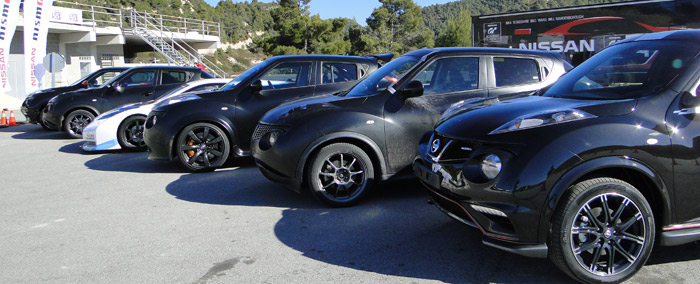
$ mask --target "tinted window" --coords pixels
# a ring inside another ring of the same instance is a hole
[[[700,45],[668,41],[646,41],[614,45],[602,51],[597,55],[587,60],[564,76],[546,92],[544,96],[550,96],[581,99],[623,99],[640,97],[650,95],[669,84],[672,79],[685,70],[693,61],[700,50]]]
[[[187,72],[182,71],[164,70],[166,71],[162,71],[162,79],[161,84],[174,84],[178,83],[179,84],[187,82]]]
[[[418,58],[411,56],[402,56],[388,63],[374,72],[351,89],[347,96],[352,97],[374,95],[387,89],[387,88],[395,83],[407,73],[419,62]]]
[[[146,71],[136,71],[130,74],[120,82],[122,85],[127,87],[130,86],[147,86],[153,84],[153,80],[155,76],[155,71],[151,70]]]
[[[88,86],[91,87],[98,87],[103,85],[107,82],[121,73],[121,71],[110,71],[102,74],[92,79],[88,82]]]
[[[357,68],[355,64],[341,63],[325,63],[325,61],[322,65],[322,84],[352,81],[357,80]]]
[[[225,84],[222,83],[218,83],[220,84],[216,84],[204,85],[193,88],[190,90],[185,93],[191,93],[203,91],[215,90]]]
[[[453,92],[477,89],[479,80],[479,59],[475,57],[453,57],[440,59],[433,62],[426,68],[417,75],[414,79],[423,83],[425,89],[423,93],[428,94]]]
[[[310,84],[311,62],[290,62],[288,63],[283,63],[276,66],[260,78],[264,90],[271,89],[280,89],[284,88],[308,86]]]
[[[496,86],[498,87],[520,85],[525,84],[536,83],[540,81],[539,69],[535,60],[522,58],[493,57],[494,64],[494,68],[496,79]]]

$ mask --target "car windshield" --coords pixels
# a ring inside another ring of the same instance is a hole
[[[252,67],[243,73],[234,78],[234,79],[225,85],[218,90],[225,91],[230,90],[236,87],[239,83],[244,81],[251,77],[255,76],[263,69],[267,66],[270,65],[273,59],[269,59],[256,65]]]
[[[685,70],[700,50],[700,46],[682,42],[656,41],[657,42],[642,41],[619,44],[608,48],[597,55],[589,59],[567,74],[546,91],[543,96],[590,100],[606,99],[611,100],[637,98],[653,94],[670,83],[672,79]]]
[[[125,70],[118,75],[114,77],[108,81],[103,84],[102,87],[105,87],[110,85],[119,80],[123,77],[127,75],[128,73],[132,73],[127,71],[129,70]]]
[[[353,87],[347,95],[349,97],[356,97],[372,95],[385,90],[390,86],[399,80],[419,62],[419,58],[412,56],[403,56],[392,61],[375,71],[368,77]]]

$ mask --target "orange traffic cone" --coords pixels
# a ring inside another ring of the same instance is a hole
[[[13,110],[10,110],[10,114],[8,126],[17,126],[19,125],[16,121],[15,115]]]
[[[0,120],[0,127],[7,127],[8,125],[6,114],[6,110],[4,109],[3,108]]]

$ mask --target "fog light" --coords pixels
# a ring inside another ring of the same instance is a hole
[[[264,151],[269,149],[272,148],[277,141],[280,134],[280,132],[276,131],[272,131],[267,133],[260,139],[259,144],[259,148]]]
[[[493,179],[500,173],[502,166],[501,160],[498,156],[494,154],[490,154],[483,159],[480,166],[481,170],[485,177],[489,179]]]

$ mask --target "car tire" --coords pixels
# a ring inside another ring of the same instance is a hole
[[[37,120],[37,122],[43,129],[48,130],[53,130],[46,125],[43,120],[44,112],[45,108],[42,108],[39,113]]]
[[[646,262],[651,252],[655,238],[655,225],[653,213],[646,199],[635,187],[621,180],[610,178],[592,178],[578,183],[570,188],[555,213],[550,232],[550,258],[557,267],[575,279],[585,283],[616,283],[624,281],[636,273]]]
[[[118,141],[122,149],[129,151],[145,151],[147,147],[144,141],[143,134],[144,126],[146,117],[139,115],[135,115],[127,118],[121,123],[118,129],[117,136]]]
[[[371,190],[374,180],[374,168],[371,160],[367,154],[360,148],[354,145],[346,143],[337,143],[325,146],[319,150],[317,154],[313,156],[311,164],[307,172],[307,180],[310,190],[315,197],[321,201],[333,207],[348,207],[356,204]]]
[[[69,134],[73,138],[82,138],[82,132],[85,127],[95,119],[95,115],[90,112],[86,110],[75,110],[67,115],[63,123],[63,128],[65,132]]]
[[[196,172],[210,171],[222,166],[228,158],[230,151],[230,143],[228,137],[222,129],[210,123],[194,123],[184,128],[178,136],[176,143],[176,155],[181,164],[191,171]]]

